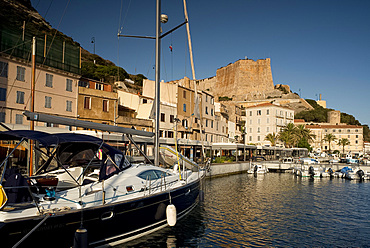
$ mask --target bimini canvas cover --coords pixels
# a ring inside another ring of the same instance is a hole
[[[77,152],[85,148],[93,149],[93,147],[96,149],[97,157],[101,159],[101,172],[99,178],[101,180],[106,178],[130,166],[130,164],[121,151],[106,144],[99,138],[87,135],[71,133],[61,133],[49,134],[44,132],[28,130],[15,130],[11,131],[0,132],[0,140],[13,140],[30,139],[39,142],[39,145],[45,147],[53,147],[57,146],[58,156],[62,156],[62,151],[66,152],[67,150]],[[112,161],[119,167],[114,173],[107,173],[107,167],[113,165]]]

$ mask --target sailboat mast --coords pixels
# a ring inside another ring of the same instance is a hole
[[[183,0],[184,8],[184,12],[186,23],[187,35],[188,39],[188,43],[189,49],[190,59],[192,71],[192,75],[194,82],[196,79],[195,74],[194,63],[193,59],[192,46],[190,34],[190,29],[188,19],[187,9],[186,4],[186,0]],[[196,88],[196,85],[195,86]]]
[[[190,60],[191,64],[193,81],[194,85],[195,99],[195,108],[198,107],[199,109],[199,99],[197,89],[194,64],[192,49],[192,46],[190,33],[190,29],[188,20],[188,16],[187,9],[186,0],[183,0],[184,9],[184,13],[186,22],[186,26],[188,41],[189,50]],[[199,118],[201,131],[200,133],[202,150],[202,157],[204,160],[205,155],[203,139],[203,131],[202,133],[203,128],[203,124],[202,119],[200,115],[199,110],[194,110],[194,113],[198,113],[194,116],[197,118]]]
[[[36,57],[36,37],[33,37],[32,48],[32,62],[31,81],[31,96],[30,111],[33,112],[34,112],[35,92],[35,81]],[[32,176],[33,172],[33,162],[34,158],[33,153],[33,140],[30,140],[29,150],[29,170],[28,172],[29,176]],[[30,122],[30,130],[34,130],[34,122],[32,119]]]
[[[156,43],[155,58],[155,137],[154,164],[155,166],[159,166],[159,144],[160,124],[159,120],[160,112],[160,36],[161,22],[160,18],[161,8],[161,0],[157,0],[156,3],[156,35],[155,39]]]

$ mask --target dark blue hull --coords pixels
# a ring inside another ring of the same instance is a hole
[[[147,233],[158,229],[166,225],[166,207],[170,204],[169,193],[165,192],[131,201],[114,204],[108,204],[83,211],[83,226],[88,232],[88,242],[92,247],[110,244],[116,244],[133,239]],[[34,232],[18,247],[72,247],[75,231],[81,226],[81,211],[76,211],[65,214],[58,214],[51,216]],[[11,247],[24,237],[30,230],[40,223],[43,217],[36,219],[29,219],[8,223],[0,223],[0,247]],[[194,207],[198,203],[199,187],[199,180],[193,183],[188,184],[177,190],[171,191],[171,201],[176,207],[178,219],[182,217]]]

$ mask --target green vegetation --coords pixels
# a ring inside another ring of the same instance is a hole
[[[336,140],[337,140],[336,136],[332,134],[327,134],[325,135],[323,140],[327,142],[328,142],[329,146],[329,153],[331,153],[331,142],[335,141]]]
[[[222,96],[224,97],[219,97],[219,99],[217,100],[222,101],[233,101],[231,100],[233,99],[226,96]]]
[[[221,156],[222,157],[217,157],[214,159],[214,163],[222,163],[233,162],[235,159],[235,157],[231,157]]]
[[[147,78],[143,74],[133,75],[128,74],[123,68],[117,66],[112,62],[108,60],[105,60],[96,54],[92,54],[87,51],[83,49],[82,54],[81,75],[84,77],[97,80],[102,80],[108,83],[113,83],[116,81],[123,81],[126,79],[130,79],[134,81],[136,85],[142,86],[143,80]]]
[[[272,147],[278,139],[284,143],[285,147],[290,148],[294,146],[301,148],[307,148],[310,152],[312,149],[309,143],[309,142],[313,141],[315,137],[315,135],[311,133],[311,130],[304,127],[304,125],[300,125],[296,126],[292,123],[289,123],[284,129],[277,134],[274,134],[276,133],[266,135],[265,139],[271,142]]]
[[[346,138],[342,138],[338,140],[338,145],[341,145],[343,149],[343,155],[345,151],[345,146],[350,144],[350,141]]]

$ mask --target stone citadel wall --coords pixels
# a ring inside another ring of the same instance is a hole
[[[218,69],[215,77],[202,80],[199,80],[199,85],[202,90],[207,90],[213,93],[216,99],[220,96],[227,96],[236,100],[244,100],[247,96],[254,92],[257,93],[265,93],[272,92],[274,89],[271,67],[271,63],[270,58],[255,61],[250,59],[243,59]]]

